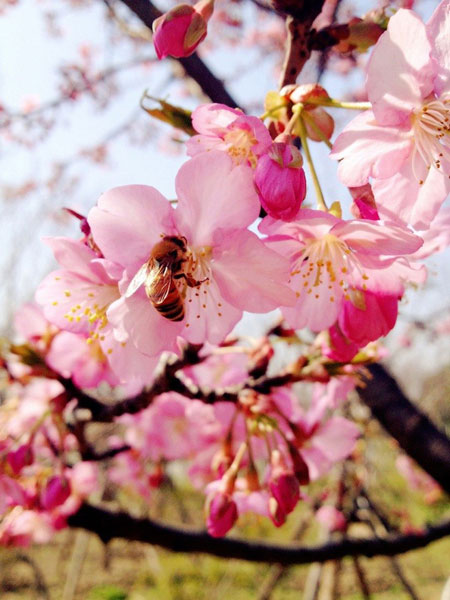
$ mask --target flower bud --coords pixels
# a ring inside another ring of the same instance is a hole
[[[165,58],[170,55],[176,58],[186,57],[193,53],[202,40],[206,37],[207,31],[207,22],[212,14],[214,4],[213,0],[202,0],[193,6],[186,4],[181,4],[176,6],[158,18],[153,23],[153,40],[156,52],[159,59]]]
[[[285,523],[286,519],[286,513],[282,509],[279,503],[274,497],[270,497],[268,505],[269,507],[269,514],[272,521],[276,527],[280,527]]]
[[[292,512],[300,499],[299,482],[297,478],[292,471],[288,469],[282,456],[278,450],[274,450],[271,457],[272,471],[269,481],[269,485],[272,495],[276,500],[281,510],[286,514]]]
[[[71,491],[69,481],[63,476],[54,476],[48,480],[47,484],[41,495],[41,505],[44,510],[51,510],[64,503],[70,495]]]
[[[16,450],[8,453],[7,460],[14,474],[17,475],[19,474],[23,467],[32,464],[34,456],[33,451],[30,444],[23,444]]]
[[[297,214],[306,194],[306,180],[302,165],[302,156],[296,147],[292,145],[278,142],[274,142],[266,154],[259,158],[254,175],[254,182],[257,189],[262,206],[271,217],[287,221],[292,220]]]
[[[238,513],[236,504],[230,495],[224,492],[220,491],[208,499],[206,504],[207,516],[207,530],[210,535],[214,537],[222,537],[232,528],[238,517]]]
[[[314,141],[321,141],[323,136],[330,140],[334,130],[334,120],[323,108],[312,103],[308,105],[308,101],[318,99],[329,100],[329,96],[325,89],[318,84],[304,84],[296,86],[287,86],[281,90],[281,94],[285,94],[293,104],[305,104],[304,109],[306,114],[305,125],[307,136]],[[293,130],[300,135],[300,131]]]
[[[294,469],[294,473],[299,482],[300,485],[307,485],[310,480],[309,474],[309,470],[308,466],[298,450],[293,444],[289,444],[288,448],[293,465]]]

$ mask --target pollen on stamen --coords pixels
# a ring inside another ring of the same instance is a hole
[[[220,317],[223,315],[221,314],[223,313],[219,312],[216,314]]]
[[[64,291],[64,293],[66,297],[70,297],[71,296],[71,292],[69,290],[65,290],[67,291]]]
[[[55,279],[55,281],[57,281],[61,280],[61,277],[57,276],[53,279]]]
[[[107,351],[107,354],[112,354],[113,351],[110,347]]]
[[[57,303],[59,302],[56,301],[52,302],[53,307],[54,306],[57,306],[59,304]]]
[[[200,315],[199,314],[195,316],[197,317],[195,318],[200,319]]]

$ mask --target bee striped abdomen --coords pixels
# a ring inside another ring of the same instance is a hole
[[[157,310],[161,315],[169,320],[174,321],[181,321],[184,317],[184,307],[182,299],[178,290],[176,286],[172,280],[170,289],[168,294],[163,303],[154,305]]]

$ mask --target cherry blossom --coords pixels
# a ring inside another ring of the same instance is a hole
[[[358,116],[347,125],[334,144],[331,156],[340,161],[338,172],[341,179],[347,186],[361,186],[373,177],[373,190],[381,218],[410,224],[417,229],[427,229],[450,191],[450,168],[449,121],[450,86],[447,43],[450,20],[448,0],[443,0],[436,9],[428,24],[424,25],[416,14],[402,8],[390,19],[388,29],[378,40],[368,65],[367,90],[373,109]]]
[[[178,335],[192,343],[220,343],[241,317],[244,310],[252,312],[266,312],[294,301],[293,294],[285,284],[289,267],[285,259],[270,249],[253,233],[246,229],[258,216],[259,206],[251,175],[246,167],[235,167],[230,158],[221,152],[210,152],[194,158],[181,167],[176,180],[178,203],[176,210],[156,189],[145,186],[129,186],[112,190],[103,195],[88,217],[94,238],[106,259],[120,265],[125,278],[120,282],[121,298],[110,305],[105,314],[113,326],[116,339],[125,343],[129,340],[144,354],[155,356],[164,350],[174,352],[178,350]],[[143,286],[129,294],[130,284],[137,273],[148,261],[155,244],[167,235],[186,241],[186,254],[182,266],[182,277],[174,281],[184,308],[184,319],[173,321],[163,316],[148,299]]]
[[[402,272],[405,265],[396,265],[395,258],[411,254],[420,248],[423,241],[405,228],[364,220],[343,221],[327,213],[305,209],[300,211],[297,220],[285,224],[266,217],[260,226],[260,230],[269,235],[267,240],[271,246],[291,259],[291,275],[290,284],[297,297],[296,306],[282,309],[285,317],[289,323],[297,328],[308,327],[314,331],[325,329],[334,324],[342,309],[343,301],[349,300],[358,306],[359,290],[385,294],[399,294],[403,293]]]
[[[271,137],[268,130],[258,117],[244,115],[239,109],[233,109],[221,104],[214,103],[202,105],[194,110],[192,114],[192,124],[198,135],[193,136],[187,143],[187,153],[191,156],[214,149],[223,151],[229,154],[235,164],[239,165],[243,164],[255,167],[257,163],[258,158],[267,152],[272,143]]]

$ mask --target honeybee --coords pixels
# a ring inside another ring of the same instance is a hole
[[[157,311],[165,318],[172,321],[181,321],[184,317],[184,304],[175,280],[183,278],[189,287],[197,287],[206,279],[196,280],[189,274],[183,272],[182,267],[187,255],[187,241],[185,237],[171,236],[164,236],[162,240],[153,247],[148,261],[141,266],[128,286],[125,297],[130,297],[144,284],[147,296]]]

